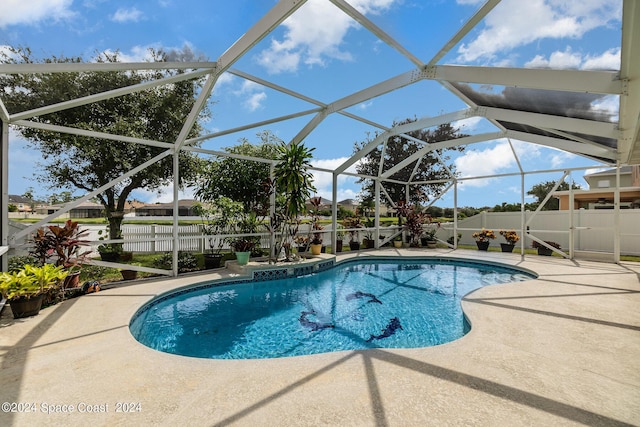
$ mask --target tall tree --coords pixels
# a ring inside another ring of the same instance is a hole
[[[242,203],[246,212],[257,210],[264,202],[264,195],[265,191],[263,185],[270,175],[270,164],[232,157],[224,157],[210,161],[204,161],[201,171],[193,184],[197,198],[204,201],[211,201],[223,196]],[[257,134],[260,140],[259,144],[252,144],[246,139],[241,139],[239,145],[223,149],[230,154],[275,160],[279,154],[278,147],[284,142],[268,131],[263,131]]]
[[[175,141],[202,85],[201,78],[156,87],[126,95],[30,118],[33,121],[166,142]],[[60,133],[19,126],[18,131],[32,147],[40,151],[44,158],[37,180],[51,188],[92,191],[120,177],[126,172],[158,155],[166,149],[141,144],[120,142]],[[78,72],[0,75],[0,87],[5,88],[2,97],[10,113],[29,110],[77,98],[145,82],[185,72],[182,70]],[[109,224],[111,240],[120,238],[125,202],[134,189],[156,190],[173,181],[172,160],[169,156],[137,174],[120,182],[96,196],[104,208]],[[35,58],[29,48],[15,48],[0,53],[0,62],[12,64],[29,63],[82,63],[82,57],[69,57]],[[171,61],[193,60],[193,53],[187,49],[169,52],[149,50],[150,62]],[[194,155],[184,151],[179,154],[182,181],[189,178],[197,163]],[[120,62],[119,52],[97,54],[93,61],[100,63]],[[201,131],[200,121],[208,118],[209,110],[205,108],[187,136],[195,138]]]
[[[551,191],[555,185],[555,181],[547,181],[534,185],[526,194],[536,197],[536,202],[531,204],[531,209],[536,210],[539,205]],[[559,210],[559,199],[553,198],[552,196],[542,208],[541,210]],[[570,189],[568,182],[563,181],[558,187],[556,191],[566,191]],[[572,183],[572,188],[576,190],[581,188],[579,184]]]
[[[451,178],[444,167],[433,152],[429,152],[422,159],[414,175],[416,160],[391,176],[390,179],[406,182],[411,181],[423,181],[446,180]],[[383,171],[387,170],[426,146],[398,135],[387,139],[384,151]],[[411,137],[421,140],[428,144],[463,137],[459,130],[447,123],[439,125],[436,129],[422,129],[406,133]],[[378,147],[365,156],[356,166],[356,171],[360,174],[377,177],[382,157],[382,149]],[[446,183],[431,183],[427,184],[412,185],[409,200],[414,203],[419,203],[434,196],[445,187]],[[405,185],[387,182],[383,186],[394,202],[405,201]],[[374,180],[367,178],[360,178],[357,182],[362,184],[362,201],[374,200]],[[449,150],[435,150],[444,162],[448,162],[450,158],[449,151],[464,151],[464,147],[460,146]],[[357,142],[354,147],[354,153],[356,153],[378,136],[374,135],[365,141]],[[411,118],[400,122],[394,122],[393,127],[417,121]],[[456,171],[453,163],[447,163],[447,167],[452,171]],[[387,199],[382,196],[381,202],[389,204]]]

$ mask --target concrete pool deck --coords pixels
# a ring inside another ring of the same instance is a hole
[[[508,425],[640,425],[640,263],[609,264],[529,255],[522,262],[519,255],[494,252],[398,249],[387,249],[361,253],[357,256],[384,255],[417,256],[443,256],[499,262],[532,270],[541,276],[536,280],[483,288],[467,296],[462,305],[473,326],[471,332],[456,342],[430,348],[352,351],[289,358],[258,360],[208,360],[169,355],[142,346],[129,334],[128,325],[133,314],[145,302],[163,292],[192,283],[230,275],[225,269],[212,274],[148,281],[116,287],[49,307],[33,318],[13,320],[8,306],[2,315],[0,327],[0,402],[16,403],[12,412],[0,412],[0,426],[112,426],[116,425],[259,426],[375,426]]]

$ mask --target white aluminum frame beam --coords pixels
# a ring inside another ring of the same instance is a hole
[[[190,69],[213,69],[217,67],[217,62],[192,62],[110,62],[104,63],[92,62],[70,63],[35,63],[13,64],[0,64],[0,74],[52,73],[67,72],[73,73],[82,72],[99,72],[122,71],[157,70]]]
[[[397,51],[419,68],[424,67],[424,62],[423,62],[385,32],[344,0],[330,0],[331,2],[345,13],[377,36],[378,38]]]
[[[490,119],[506,121],[516,123],[524,124],[541,128],[547,128],[608,138],[617,139],[618,135],[618,130],[616,124],[609,122],[603,122],[544,114],[511,110],[492,107],[479,107],[479,115]]]
[[[156,80],[146,82],[131,86],[116,89],[75,99],[54,104],[10,115],[10,119],[12,122],[17,120],[26,119],[89,104],[100,101],[130,94],[140,91],[172,83],[198,78],[211,73],[211,70],[201,70],[196,72],[180,74]]]
[[[455,46],[471,31],[472,31],[475,27],[493,8],[499,4],[501,0],[488,0],[455,34],[439,51],[428,63],[428,65],[434,65],[441,59]]]
[[[625,0],[623,4],[623,13],[620,77],[625,83],[624,92],[620,98],[619,117],[619,126],[622,133],[618,143],[621,163],[634,164],[640,163],[640,56],[637,52],[640,48],[640,3],[636,0]]]
[[[618,72],[614,71],[562,70],[544,69],[529,69],[498,67],[461,66],[451,65],[437,65],[432,67],[432,71],[427,78],[432,79],[453,82],[459,82],[528,88],[561,91],[618,95],[623,92],[623,85]]]
[[[608,149],[608,147],[599,147],[585,144],[573,141],[522,132],[510,130],[506,132],[504,136],[519,140],[546,146],[573,153],[587,156],[604,158],[615,161],[617,156]]]

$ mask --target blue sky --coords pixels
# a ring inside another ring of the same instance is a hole
[[[269,0],[147,0],[143,1],[71,0],[5,0],[0,20],[0,49],[4,46],[28,46],[40,57],[81,55],[88,60],[97,52],[118,50],[127,61],[144,60],[147,48],[181,49],[185,46],[214,61],[277,2]],[[576,69],[619,69],[621,0],[504,0],[472,31],[441,60],[439,64]],[[327,0],[310,0],[232,67],[327,103],[414,68],[414,64],[354,22]],[[482,4],[481,0],[352,0],[353,5],[421,60],[429,61]],[[225,73],[215,87],[212,108],[213,118],[205,126],[211,133],[308,109],[314,106]],[[435,81],[425,81],[352,107],[348,111],[386,126],[409,117],[435,116],[465,108],[465,104]],[[364,140],[374,128],[332,113],[306,140],[307,145],[316,147],[313,164],[333,169],[352,154],[354,142]],[[518,171],[516,162],[506,139],[470,145],[465,153],[453,159],[461,176],[480,176]],[[459,187],[458,204],[464,207],[520,202],[520,177],[466,181]],[[598,166],[593,161],[524,142],[512,141],[525,170]],[[36,195],[45,196],[47,191],[28,179],[40,153],[27,150],[24,142],[11,133],[9,194],[22,194],[27,187],[34,187]],[[206,142],[205,147],[215,149],[235,145],[242,136],[256,142],[256,132],[266,129],[289,141],[312,117],[304,117],[222,137]],[[472,134],[497,130],[487,122],[473,119],[458,124],[464,132]],[[350,178],[341,178],[338,199],[356,197],[359,189]],[[331,199],[330,176],[320,173],[315,176],[319,195]],[[169,189],[161,194],[138,192],[134,196],[147,202],[171,200]],[[560,173],[527,176],[525,190],[539,182],[559,178]],[[618,100],[615,96],[603,100],[595,107],[616,113]],[[453,206],[453,193],[449,193],[436,205]],[[581,172],[573,172],[571,178],[585,187]]]

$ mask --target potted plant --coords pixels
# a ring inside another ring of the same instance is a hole
[[[493,230],[489,230],[482,228],[482,230],[478,232],[472,234],[472,236],[476,241],[477,246],[478,250],[487,251],[491,240],[497,238]]]
[[[205,206],[201,204],[194,206],[194,213],[201,217],[203,233],[205,234],[208,244],[208,250],[203,254],[205,269],[220,268],[223,255],[221,252],[225,242],[224,235],[229,233],[234,219],[241,215],[243,209],[242,204],[224,196],[221,196]]]
[[[430,228],[425,232],[423,237],[421,237],[421,242],[422,246],[425,246],[429,248],[436,248],[437,242],[436,234],[437,232],[437,228]]]
[[[450,236],[447,240],[447,242],[448,244],[453,246],[456,240],[457,240],[458,243],[460,241],[462,237],[462,233],[457,233],[457,239],[454,239],[454,236]]]
[[[411,203],[399,202],[395,208],[399,217],[406,219],[403,225],[403,229],[409,233],[409,243],[411,247],[419,247],[420,238],[424,232],[424,224],[429,220],[429,215],[420,211],[419,207]]]
[[[309,201],[312,207],[311,211],[312,217],[309,231],[312,235],[311,236],[310,243],[311,251],[312,255],[319,255],[322,251],[322,242],[323,242],[321,230],[325,229],[319,222],[320,219],[318,214],[321,203],[321,197],[312,197]]]
[[[138,271],[137,270],[125,269],[121,269],[120,271],[123,278],[123,280],[133,280],[137,279],[138,275]],[[132,263],[129,265],[136,266],[141,266],[141,264],[139,263]]]
[[[289,143],[282,142],[278,147],[277,163],[274,168],[275,182],[267,180],[265,185],[268,190],[266,194],[271,195],[276,189],[283,194],[280,204],[276,206],[275,213],[269,217],[268,228],[273,243],[269,258],[270,262],[277,262],[281,248],[285,249],[285,261],[292,261],[291,252],[293,240],[297,234],[300,221],[300,216],[306,212],[306,203],[315,189],[313,185],[313,175],[309,170],[311,166],[310,162],[314,148],[309,149],[299,141],[293,141]]]
[[[55,265],[60,266],[67,270],[68,274],[65,280],[64,288],[74,288],[78,287],[79,277],[82,263],[90,251],[80,252],[80,247],[88,245],[88,241],[82,239],[87,236],[88,232],[80,229],[78,222],[67,220],[63,226],[51,225],[38,229],[33,237],[33,247],[30,254],[38,258],[41,265],[45,264],[49,258],[55,258]]]
[[[349,234],[350,240],[349,245],[351,250],[360,250],[360,243],[358,234],[359,230],[363,227],[360,217],[351,217],[344,219],[343,223]]]
[[[41,266],[35,266],[27,264],[20,270],[16,272],[3,272],[0,276],[0,290],[2,294],[10,303],[14,318],[22,318],[37,315],[41,309],[44,294],[59,287],[61,283],[67,276],[68,272],[62,265],[56,266],[52,264],[45,264]]]
[[[239,237],[231,240],[231,246],[236,256],[237,261],[238,265],[246,265],[251,255],[252,250],[255,248],[256,244],[255,240],[250,237]]]
[[[397,248],[402,248],[402,234],[400,234],[394,238],[393,243],[394,247]]]
[[[553,250],[545,246],[534,240],[532,243],[532,248],[537,249],[538,255],[547,256],[551,256],[553,252]],[[544,241],[544,243],[557,249],[561,249],[561,245],[559,243],[552,241]]]
[[[501,248],[502,252],[512,252],[516,243],[521,239],[515,230],[499,230],[499,234],[503,236],[507,243],[501,243]]]
[[[342,252],[343,247],[344,233],[343,228],[341,224],[337,224],[336,233],[336,247],[333,253],[337,253]]]
[[[297,248],[298,253],[302,253],[307,251],[309,243],[309,240],[307,236],[296,235],[294,239],[294,242]]]
[[[366,227],[364,233],[365,235],[363,240],[363,244],[366,249],[371,249],[375,248],[375,241],[373,237],[373,230],[370,229],[375,226],[375,221],[371,218],[366,218],[364,226]]]

